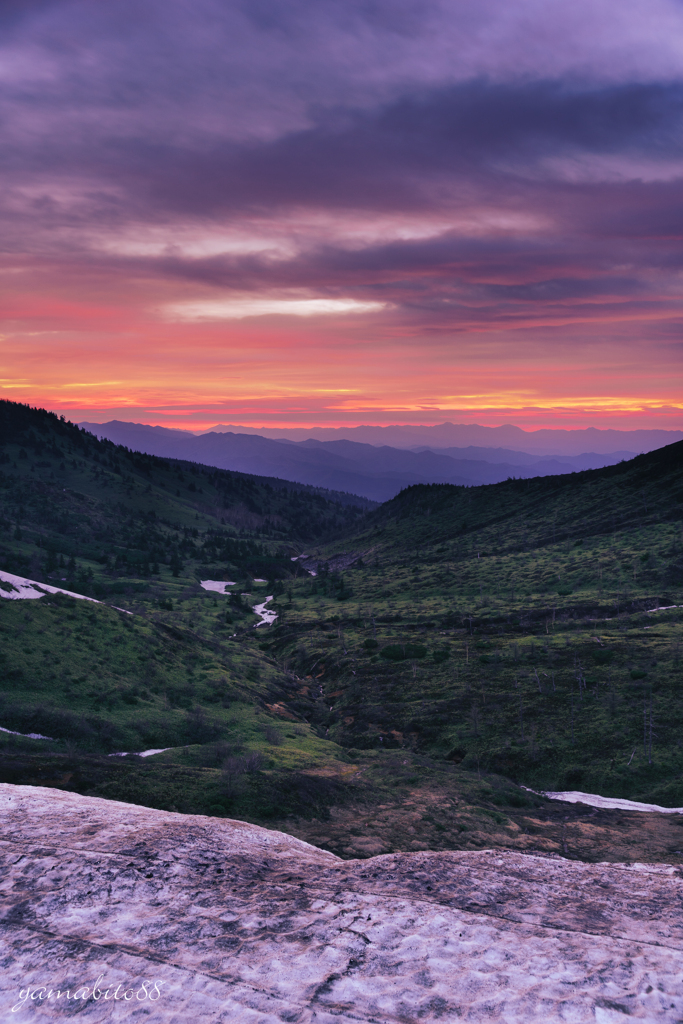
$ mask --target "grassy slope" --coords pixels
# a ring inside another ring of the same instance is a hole
[[[272,648],[322,689],[326,706],[318,721],[344,746],[407,748],[508,775],[525,784],[545,788],[572,788],[683,805],[683,702],[681,698],[681,609],[647,615],[646,610],[663,604],[683,604],[683,570],[681,524],[683,445],[679,444],[614,468],[555,478],[469,489],[442,486],[410,488],[369,516],[369,528],[344,540],[345,551],[362,555],[362,563],[295,584],[292,607],[287,607]],[[321,552],[333,568],[343,546],[338,543]]]
[[[299,683],[260,649],[261,638],[250,605],[281,589],[298,569],[291,556],[314,538],[358,519],[362,512],[348,497],[179,462],[143,457],[99,440],[40,410],[0,402],[0,569],[98,597],[98,605],[57,596],[31,601],[0,600],[0,726],[55,738],[53,743],[0,734],[9,779],[43,777],[42,763],[77,766],[73,778],[81,791],[100,792],[161,806],[258,816],[288,805],[315,807],[327,794],[313,792],[301,772],[340,774],[346,766],[343,751],[301,722],[283,733],[276,708],[295,691]],[[124,762],[106,757],[113,752],[171,746],[174,750],[152,761]],[[235,600],[201,589],[199,579],[239,580]],[[221,765],[230,758],[239,783],[224,778]],[[270,587],[254,581],[255,575],[270,579]]]

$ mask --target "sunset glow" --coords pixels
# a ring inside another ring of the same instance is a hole
[[[122,419],[198,430],[225,422],[255,427],[454,422],[513,423],[523,426],[683,427],[682,335],[683,9],[673,0],[538,5],[526,0],[512,8],[500,0],[288,3],[158,2],[96,5],[80,0],[16,1],[0,10],[0,106],[4,124],[0,317],[0,395],[86,420]]]

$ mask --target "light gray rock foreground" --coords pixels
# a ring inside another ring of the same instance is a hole
[[[683,882],[677,869],[657,866],[594,865],[499,851],[392,854],[361,861],[344,861],[286,835],[236,821],[169,813],[42,788],[1,785],[2,835],[0,1021],[80,1020],[245,1024],[395,1022],[625,1022],[631,1019],[664,1022],[683,1020]]]

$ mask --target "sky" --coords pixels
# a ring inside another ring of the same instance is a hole
[[[3,0],[0,12],[0,397],[46,407],[81,421],[127,420],[202,430],[216,423],[269,426],[463,422],[541,427],[683,427],[683,2],[677,0],[308,0]]]

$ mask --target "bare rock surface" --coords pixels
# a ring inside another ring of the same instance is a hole
[[[171,813],[44,788],[0,784],[2,828],[0,1020],[25,1022],[77,1018],[82,1021],[213,1022],[333,1024],[446,1021],[561,1022],[679,1021],[683,1019],[683,881],[677,868],[660,865],[591,864],[511,851],[393,853],[366,860],[342,860],[293,837],[242,822]]]

